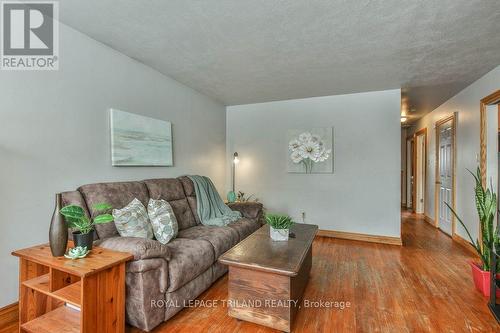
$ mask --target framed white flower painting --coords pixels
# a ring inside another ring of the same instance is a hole
[[[333,128],[329,127],[324,128],[296,129],[288,131],[288,148],[287,161],[289,173],[333,173]]]

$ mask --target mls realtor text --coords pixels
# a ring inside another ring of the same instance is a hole
[[[45,69],[54,68],[55,70],[56,63],[58,59],[56,55],[53,57],[46,58],[34,57],[2,57],[2,68],[12,68],[27,69],[34,68],[32,69],[47,68]]]

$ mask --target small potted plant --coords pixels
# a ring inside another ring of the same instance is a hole
[[[93,206],[93,209],[101,214],[92,219],[86,216],[83,208],[77,205],[69,205],[62,208],[60,212],[65,218],[69,228],[77,229],[73,233],[73,239],[76,247],[85,247],[89,250],[92,250],[94,225],[107,223],[113,221],[113,216],[105,211],[107,211],[113,207],[106,203],[101,203]]]
[[[270,236],[272,240],[279,241],[287,241],[289,237],[289,229],[294,223],[291,217],[281,214],[266,214],[265,218],[267,223],[270,225]]]
[[[494,228],[494,218],[497,213],[497,195],[493,192],[492,185],[490,189],[486,189],[482,186],[481,179],[481,171],[478,166],[476,174],[469,171],[475,179],[475,199],[477,210],[479,217],[480,227],[482,231],[482,239],[480,244],[479,239],[474,241],[469,231],[459,216],[449,204],[445,203],[450,210],[465,230],[472,244],[480,257],[481,263],[470,261],[474,283],[477,289],[482,292],[484,296],[489,297],[490,293],[490,270],[494,270],[497,275],[497,280],[499,277],[499,267],[490,267],[491,253],[491,249],[500,245],[498,225]],[[500,293],[497,289],[497,297],[500,297]]]

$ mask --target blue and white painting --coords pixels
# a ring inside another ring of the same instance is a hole
[[[112,166],[173,166],[172,147],[172,134],[170,122],[151,118],[110,108],[111,138]]]

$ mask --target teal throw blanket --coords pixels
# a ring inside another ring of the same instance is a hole
[[[194,185],[197,201],[197,212],[202,224],[208,226],[224,226],[241,218],[241,213],[237,211],[232,211],[229,207],[225,205],[209,177],[195,175],[193,176],[188,176],[192,181]]]

